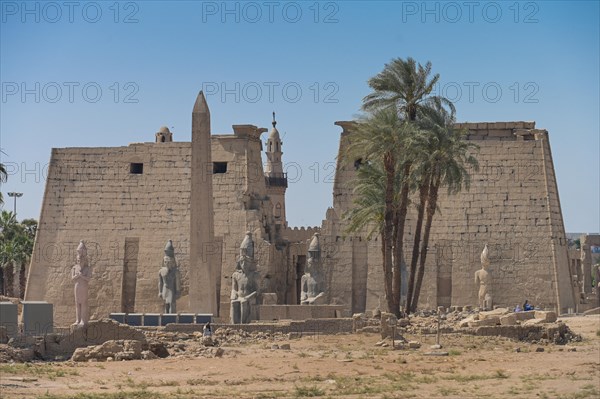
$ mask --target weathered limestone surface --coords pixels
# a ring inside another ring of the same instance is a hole
[[[39,227],[29,272],[26,300],[43,300],[54,304],[55,322],[61,326],[72,322],[73,304],[70,275],[78,242],[86,239],[92,275],[89,288],[90,319],[105,317],[112,312],[160,313],[163,303],[156,293],[156,275],[165,239],[172,239],[182,276],[182,296],[178,303],[179,312],[190,312],[190,281],[214,286],[215,301],[221,319],[228,320],[232,276],[243,232],[250,230],[254,236],[257,261],[260,265],[259,292],[277,293],[278,305],[300,303],[300,280],[306,269],[308,238],[320,231],[326,303],[342,306],[353,314],[375,308],[383,296],[380,241],[367,239],[365,234],[346,235],[342,215],[353,205],[351,180],[355,173],[354,165],[337,165],[333,191],[333,207],[328,209],[321,228],[288,228],[274,217],[273,188],[267,186],[261,158],[263,129],[252,125],[233,125],[233,134],[210,136],[210,163],[203,165],[205,180],[211,175],[214,236],[202,249],[201,264],[210,264],[210,273],[191,278],[190,255],[192,172],[192,143],[171,141],[133,144],[122,147],[52,149]],[[494,305],[512,307],[528,299],[537,306],[565,312],[574,306],[573,288],[560,205],[547,131],[534,128],[534,122],[460,123],[471,132],[469,138],[479,145],[480,171],[472,173],[471,190],[448,198],[442,190],[432,230],[420,305],[427,308],[476,305],[478,287],[473,284],[473,275],[479,267],[479,253],[487,242],[494,284]],[[405,253],[410,253],[416,215],[408,214]],[[343,129],[339,146],[341,152],[351,134],[352,122],[337,122]]]
[[[92,276],[89,288],[90,319],[98,319],[114,312],[161,313],[165,304],[157,294],[157,272],[160,268],[164,244],[167,239],[173,240],[182,280],[182,292],[176,308],[180,312],[189,312],[190,264],[191,142],[159,142],[155,143],[138,143],[123,147],[77,148],[52,149],[37,238],[35,243],[26,293],[26,300],[43,300],[54,304],[55,323],[62,326],[71,323],[74,311],[72,290],[63,289],[71,285],[71,267],[75,261],[77,245],[82,238],[86,240]],[[238,249],[244,232],[249,229],[254,233],[257,261],[261,264],[260,291],[276,293],[281,303],[297,303],[296,270],[285,266],[289,263],[297,265],[299,256],[306,254],[306,243],[277,245],[272,203],[268,196],[262,167],[260,135],[266,130],[252,125],[234,125],[234,134],[210,136],[212,163],[227,163],[226,173],[215,173],[209,164],[213,187],[214,241],[203,248],[207,256],[213,257],[220,278],[215,277],[216,292],[220,294],[220,316],[228,319],[231,284],[230,277],[234,271]],[[130,173],[133,163],[143,165],[143,173]]]
[[[440,209],[433,222],[420,306],[429,308],[472,305],[477,303],[479,287],[472,284],[472,278],[479,265],[479,253],[484,244],[488,244],[491,263],[490,271],[494,276],[494,303],[503,306],[513,306],[527,298],[541,308],[554,308],[563,313],[575,306],[568,262],[567,244],[548,135],[545,130],[535,129],[535,122],[499,122],[495,123],[465,123],[457,125],[469,130],[469,139],[481,147],[478,156],[480,167],[478,172],[472,171],[471,189],[449,197],[442,189],[438,205]],[[322,230],[322,241],[333,247],[330,270],[331,276],[330,303],[346,304],[356,313],[375,307],[383,293],[383,283],[380,242],[376,239],[368,241],[364,235],[346,236],[342,216],[352,205],[352,180],[355,174],[354,165],[338,165],[334,184],[333,207],[329,209]],[[340,143],[340,153],[351,136],[352,122],[335,122],[343,128]],[[411,253],[415,216],[413,212],[406,221],[408,226],[406,253]]]

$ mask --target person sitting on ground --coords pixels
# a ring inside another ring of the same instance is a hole
[[[525,311],[529,311],[534,310],[534,306],[528,303],[528,300],[525,300],[525,302],[523,306],[523,310]]]
[[[514,312],[519,312],[523,311],[523,310],[519,304],[517,304],[514,310]]]

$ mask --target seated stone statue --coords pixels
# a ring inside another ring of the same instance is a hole
[[[164,251],[165,255],[163,259],[163,264],[159,272],[159,292],[158,296],[165,301],[164,313],[176,313],[176,300],[181,296],[181,278],[179,269],[178,269],[174,254],[174,249],[172,240],[169,240],[166,245]]]
[[[491,283],[492,285],[491,275],[487,269],[489,268],[490,262],[488,255],[488,248],[486,243],[481,255],[481,260],[482,268],[475,273],[475,284],[479,284],[479,291],[478,296],[479,308],[483,310],[487,310],[492,309],[492,304]]]
[[[301,294],[300,303],[303,305],[317,305],[325,303],[324,280],[321,264],[321,251],[319,239],[319,233],[315,233],[310,243],[308,251],[308,256],[305,274],[302,276],[301,283]]]
[[[89,282],[91,279],[92,275],[87,256],[87,249],[83,241],[81,241],[77,249],[77,263],[72,267],[71,274],[72,281],[74,282],[74,291],[76,310],[76,322],[72,325],[77,326],[86,326],[89,320],[89,309],[88,298]]]
[[[248,231],[240,247],[240,255],[237,262],[235,271],[232,276],[232,281],[230,319],[232,324],[245,324],[250,322],[252,318],[252,305],[256,305],[256,298],[258,290],[256,264],[254,257],[254,244],[252,240],[252,233]]]

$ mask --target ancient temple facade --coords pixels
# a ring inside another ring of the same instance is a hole
[[[247,231],[253,232],[260,293],[276,293],[278,304],[299,304],[309,239],[320,231],[322,253],[321,258],[327,290],[326,303],[344,306],[348,314],[374,308],[383,294],[380,242],[360,234],[347,235],[343,214],[352,207],[352,183],[355,167],[338,164],[333,188],[333,206],[327,210],[321,227],[292,228],[287,225],[285,206],[286,183],[282,144],[275,120],[265,142],[260,137],[269,130],[252,125],[233,125],[231,134],[211,134],[208,106],[202,97],[194,104],[192,142],[176,142],[176,135],[163,126],[153,137],[154,141],[118,147],[56,148],[52,150],[37,236],[29,272],[25,300],[44,300],[54,304],[56,324],[69,324],[74,316],[70,271],[80,239],[86,242],[93,278],[89,286],[91,318],[105,317],[112,312],[159,312],[163,305],[157,294],[158,275],[165,241],[172,240],[182,277],[182,296],[176,305],[179,312],[211,312],[227,321],[232,278],[241,241]],[[478,143],[480,171],[473,171],[471,189],[454,196],[442,196],[434,222],[421,301],[422,307],[475,305],[478,287],[473,283],[473,273],[480,267],[479,256],[485,243],[489,245],[495,305],[512,306],[527,299],[538,306],[566,311],[575,304],[565,234],[547,131],[535,128],[534,122],[462,123],[470,133],[468,139]],[[340,153],[352,134],[352,122],[335,122],[341,128]],[[408,219],[407,241],[412,239],[414,217]],[[262,151],[268,160],[263,168]]]

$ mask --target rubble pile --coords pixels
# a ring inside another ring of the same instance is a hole
[[[130,340],[110,340],[99,345],[77,348],[70,359],[75,362],[92,361],[120,361],[124,360],[153,359],[158,358],[155,354],[148,350],[143,350],[142,341]]]
[[[419,335],[436,334],[439,326],[440,334],[457,333],[484,336],[500,336],[512,339],[534,343],[550,343],[562,345],[572,342],[581,341],[581,337],[570,330],[568,326],[559,321],[556,312],[536,310],[517,312],[513,312],[506,308],[499,308],[489,311],[480,311],[465,307],[467,309],[454,309],[447,313],[424,310],[406,318],[398,319],[396,325],[396,334]],[[358,333],[381,333],[382,339],[390,335],[390,328],[387,321],[387,313],[381,313],[378,318],[369,317],[363,313],[353,315],[354,331]]]

